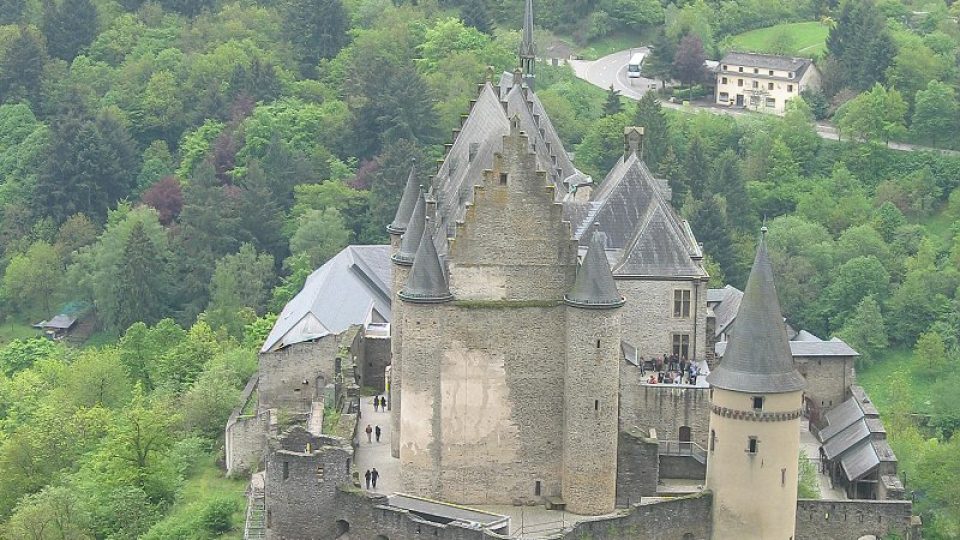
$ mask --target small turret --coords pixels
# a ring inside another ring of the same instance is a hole
[[[433,241],[432,228],[428,221],[421,238],[420,244],[415,257],[412,269],[405,285],[398,295],[403,301],[415,303],[442,303],[452,299],[442,264]]]
[[[414,259],[420,244],[425,229],[426,219],[426,205],[424,193],[421,188],[415,202],[412,214],[408,222],[405,227],[405,231],[401,239],[399,251],[392,256],[392,260],[397,264],[405,266],[410,266],[414,263]]]
[[[607,309],[619,307],[624,304],[624,298],[617,289],[605,252],[606,235],[597,229],[593,234],[586,254],[577,272],[575,283],[571,291],[563,297],[568,305],[576,307],[592,309]]]
[[[420,187],[417,181],[416,168],[415,160],[413,160],[404,191],[401,198],[395,217],[392,223],[387,226],[387,231],[392,235],[398,235],[404,233],[412,215],[420,192]]]

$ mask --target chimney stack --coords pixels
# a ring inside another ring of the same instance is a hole
[[[643,159],[643,145],[644,127],[640,126],[629,126],[624,128],[624,160],[628,159],[631,154],[637,154],[639,159]]]

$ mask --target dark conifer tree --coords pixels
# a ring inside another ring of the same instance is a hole
[[[687,184],[693,197],[699,200],[704,196],[710,171],[709,165],[703,144],[699,136],[694,136],[689,142],[686,155],[684,161],[684,169],[687,179]]]
[[[0,25],[16,24],[20,23],[24,13],[27,4],[26,0],[0,0]]]
[[[369,89],[367,104],[355,112],[354,147],[359,157],[369,157],[379,154],[383,146],[389,142],[405,139],[424,146],[438,142],[438,121],[433,94],[413,65],[395,66],[384,63],[382,85]]]
[[[683,202],[689,192],[689,187],[683,167],[673,149],[672,145],[668,145],[664,157],[660,161],[656,176],[666,179],[671,189],[672,194],[671,201],[676,209],[683,205]]]
[[[46,61],[46,57],[42,42],[39,37],[25,27],[21,27],[18,35],[5,50],[0,58],[0,100],[8,103],[25,99],[32,103],[36,112],[40,102],[43,67]]]
[[[412,165],[418,163],[418,173],[422,179],[427,177],[427,168],[423,148],[410,140],[401,139],[387,143],[382,153],[377,159],[378,167],[370,187],[371,194],[369,226],[376,238],[385,239],[384,228],[393,218]]]
[[[144,229],[143,224],[138,222],[133,227],[124,246],[118,269],[116,285],[116,303],[117,309],[113,320],[107,322],[111,327],[119,331],[127,329],[135,322],[142,321],[149,325],[157,322],[167,307],[165,300],[168,286],[166,265],[161,253]]]
[[[738,156],[731,150],[725,150],[715,159],[710,179],[709,190],[723,196],[726,202],[727,213],[730,223],[745,232],[755,230],[759,224],[750,200],[746,191],[745,184],[740,170]]]
[[[272,173],[268,176],[260,163],[255,160],[248,164],[245,175],[240,181],[243,190],[240,205],[241,228],[253,239],[253,244],[257,251],[270,253],[278,263],[289,255],[288,242],[283,236],[284,214],[280,203],[276,198],[272,189],[275,179]]]
[[[300,64],[301,73],[307,76],[314,76],[319,60],[334,57],[349,41],[347,30],[349,26],[349,19],[341,0],[286,0],[284,12],[284,25]]]
[[[461,13],[464,24],[475,28],[482,33],[492,36],[495,29],[495,24],[488,8],[486,0],[472,0],[464,3],[461,9]]]
[[[633,125],[644,127],[643,154],[644,161],[651,170],[656,171],[665,155],[669,145],[669,130],[667,120],[660,103],[654,92],[648,92],[639,100]]]
[[[621,113],[623,109],[623,105],[621,100],[620,91],[617,90],[611,85],[607,92],[606,100],[603,107],[603,116],[610,116]]]
[[[703,243],[704,251],[714,259],[720,265],[724,275],[729,283],[742,288],[742,272],[739,267],[736,256],[733,250],[733,244],[727,219],[720,204],[712,193],[705,193],[703,199],[689,217],[691,227],[698,240]]]
[[[85,48],[91,44],[98,34],[98,22],[96,6],[89,0],[63,0],[59,6],[52,0],[45,0],[43,6],[42,30],[47,42],[47,48],[51,56],[70,61],[75,57]]]
[[[837,22],[828,35],[827,48],[830,55],[838,65],[836,70],[832,70],[832,76],[840,79],[839,84],[833,83],[829,87],[836,88],[848,86],[857,90],[868,90],[874,83],[883,81],[883,75],[896,53],[896,49],[887,27],[884,16],[872,0],[851,0],[843,3]]]

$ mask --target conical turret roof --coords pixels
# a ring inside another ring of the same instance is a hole
[[[737,327],[730,339],[721,364],[708,375],[707,381],[714,387],[746,393],[781,393],[799,391],[805,387],[805,381],[794,366],[791,351],[773,278],[773,270],[763,236],[761,236],[752,270],[742,299],[737,317]]]
[[[412,215],[406,225],[401,241],[399,251],[392,256],[392,260],[399,265],[409,266],[413,264],[418,249],[425,229],[425,197],[421,188],[418,194],[413,211]]]
[[[428,222],[420,242],[411,271],[403,288],[397,295],[403,300],[414,303],[439,303],[448,301],[452,299],[443,268],[434,244],[432,230]]]
[[[412,215],[418,198],[420,189],[416,174],[416,165],[414,162],[411,167],[405,187],[393,222],[386,227],[389,234],[403,234]]]
[[[574,288],[565,297],[566,303],[572,306],[593,309],[607,309],[614,308],[624,305],[624,299],[617,289],[605,252],[605,234],[599,231],[594,231],[585,256],[577,272]]]

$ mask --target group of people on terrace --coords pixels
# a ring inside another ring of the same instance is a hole
[[[700,375],[700,368],[696,362],[688,360],[686,356],[670,355],[663,354],[661,358],[655,356],[647,361],[641,356],[638,360],[642,375],[650,374],[645,383],[650,384],[678,384],[697,385],[697,379]]]

